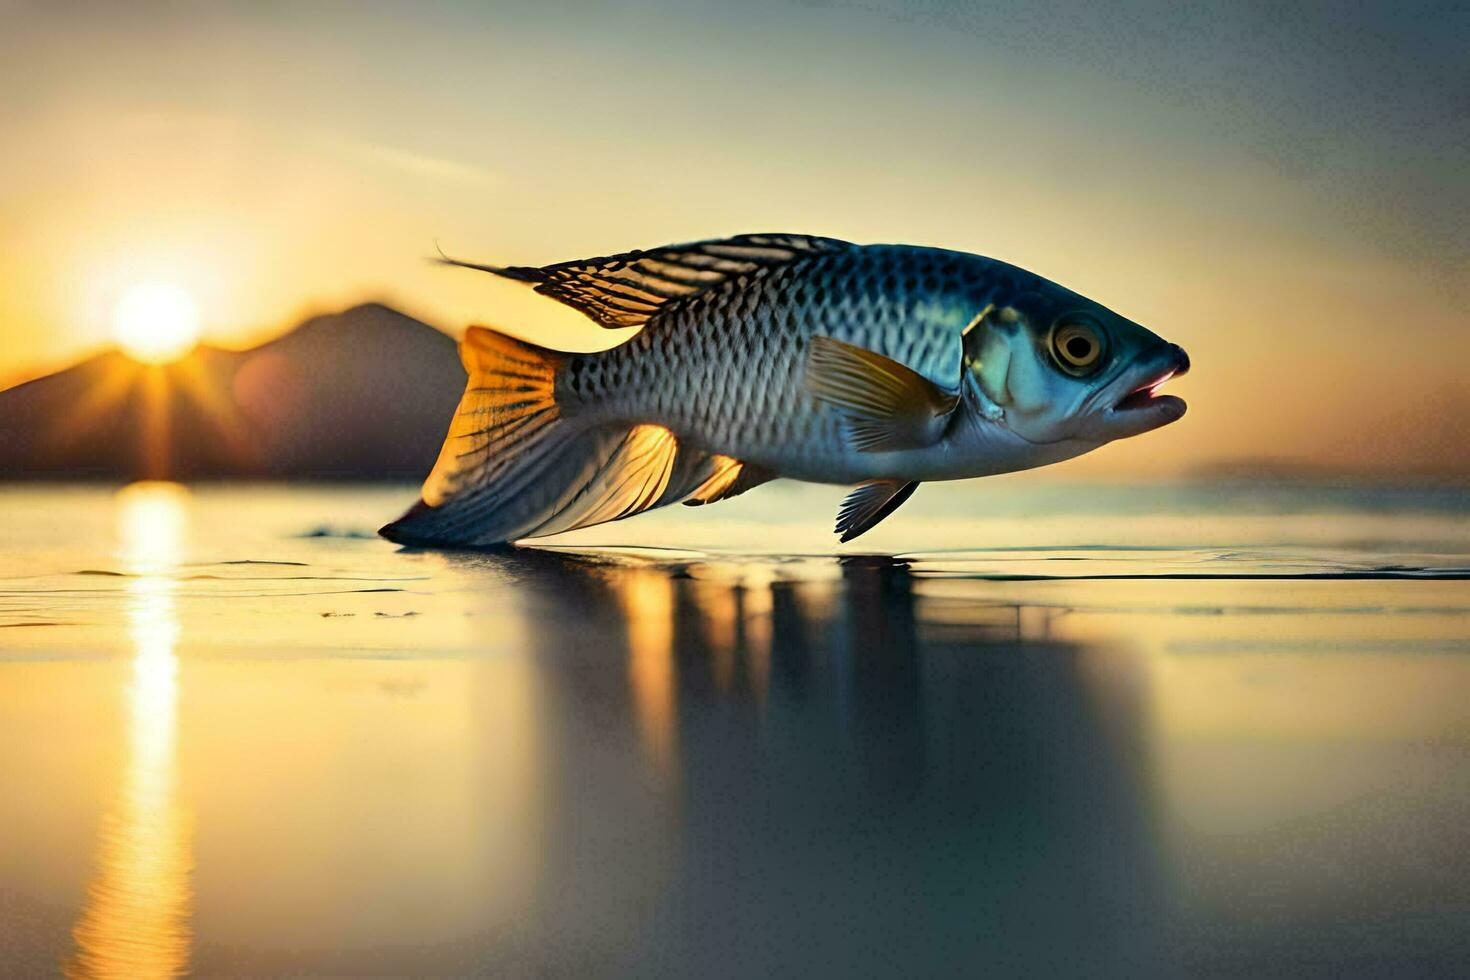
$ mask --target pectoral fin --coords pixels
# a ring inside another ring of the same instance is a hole
[[[849,494],[844,500],[839,510],[835,530],[842,542],[850,541],[874,527],[905,502],[919,485],[918,481],[879,480],[863,484]]]
[[[905,365],[877,353],[829,337],[819,336],[812,339],[806,366],[805,385],[813,397],[842,411],[849,440],[855,449],[871,452],[920,448],[932,445],[940,439],[957,399]]]

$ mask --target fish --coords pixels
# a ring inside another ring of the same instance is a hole
[[[899,244],[862,244],[803,234],[760,232],[534,267],[488,265],[441,257],[444,262],[521,282],[609,329],[637,328],[627,340],[603,352],[575,353],[539,346],[490,327],[470,326],[459,347],[468,383],[419,501],[379,533],[396,543],[425,546],[494,546],[617,520],[677,502],[698,506],[729,499],[777,478],[856,486],[839,507],[834,531],[847,543],[900,509],[922,482],[973,478],[1046,466],[1173,423],[1185,415],[1186,403],[1157,389],[1190,369],[1188,354],[1137,323],[1048,279],[997,259],[942,248]]]

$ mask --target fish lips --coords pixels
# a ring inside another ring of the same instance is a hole
[[[1158,388],[1171,379],[1187,373],[1190,366],[1188,355],[1177,345],[1170,344],[1140,357],[1122,370],[1117,377],[1099,389],[1092,399],[1083,424],[1083,436],[1101,441],[1110,441],[1142,434],[1175,422],[1185,414],[1187,406],[1183,399],[1176,396],[1158,394]]]

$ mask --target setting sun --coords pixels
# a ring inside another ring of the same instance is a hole
[[[147,283],[133,286],[124,292],[116,304],[113,317],[113,337],[127,355],[137,360],[152,363],[169,363],[190,352],[199,339],[199,318],[194,300],[185,290],[168,283]]]

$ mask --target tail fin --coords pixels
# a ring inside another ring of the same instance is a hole
[[[423,488],[421,502],[379,532],[391,541],[409,544],[492,545],[614,520],[678,499],[689,492],[696,459],[678,460],[679,448],[674,435],[660,426],[602,422],[591,412],[565,417],[554,396],[557,371],[568,356],[521,342],[484,328],[471,328],[460,347],[469,382],[438,459]]]
[[[476,543],[479,534],[465,523],[471,516],[464,505],[500,483],[515,470],[522,470],[567,440],[554,392],[555,377],[564,355],[522,342],[486,328],[471,327],[460,345],[460,355],[469,380],[434,467],[422,487],[421,502],[379,532],[386,538],[403,543]]]
[[[562,417],[554,396],[555,373],[566,356],[522,342],[483,327],[470,327],[459,349],[469,381],[439,456],[423,488],[424,503],[434,509],[476,485],[493,481],[510,463],[544,443]]]

